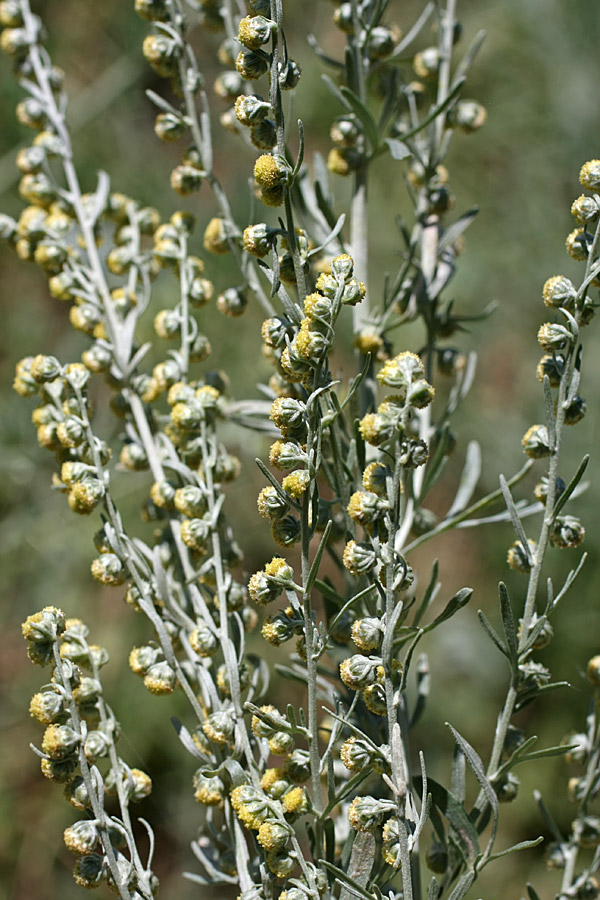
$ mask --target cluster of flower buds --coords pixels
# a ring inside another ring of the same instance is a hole
[[[48,607],[28,617],[21,628],[28,643],[28,656],[38,665],[52,665],[52,680],[31,698],[30,715],[45,727],[41,748],[41,770],[47,779],[65,785],[64,795],[74,808],[87,816],[67,828],[64,833],[65,846],[78,856],[73,875],[78,884],[92,888],[103,882],[114,883],[114,875],[105,852],[105,840],[109,841],[117,862],[122,861],[124,873],[132,869],[130,862],[122,852],[127,846],[123,828],[105,816],[100,799],[102,794],[121,794],[125,802],[138,802],[150,794],[152,786],[149,776],[141,770],[131,769],[120,759],[114,756],[120,728],[110,708],[104,700],[98,671],[109,659],[105,648],[88,643],[88,628],[79,619],[66,619],[60,609]],[[96,766],[109,757],[117,760],[119,775],[110,766],[104,775],[101,794],[94,778],[90,777],[90,766]],[[131,873],[130,887],[135,887],[135,873]]]
[[[558,425],[573,425],[581,421],[586,413],[587,403],[577,392],[579,377],[577,359],[577,343],[580,327],[587,325],[595,315],[596,303],[589,295],[589,286],[598,287],[600,282],[596,269],[599,261],[596,235],[600,218],[600,200],[594,192],[591,196],[583,194],[574,201],[571,210],[579,226],[567,236],[566,247],[573,259],[587,262],[586,272],[581,288],[577,289],[570,278],[560,274],[550,278],[544,283],[542,295],[545,306],[559,316],[559,320],[547,321],[540,326],[537,337],[544,354],[537,366],[537,378],[559,392],[554,407],[554,415]],[[561,515],[553,520],[549,536],[550,544],[561,549],[577,547],[584,541],[585,528],[575,516]],[[556,448],[547,424],[533,424],[522,438],[523,451],[533,460],[552,456]],[[519,542],[509,550],[508,561],[511,568],[526,573],[530,571],[536,547],[531,545],[528,552]],[[590,160],[582,166],[579,175],[580,184],[592,193],[600,188],[600,160]],[[548,500],[548,478],[544,476],[535,489],[536,499],[544,505]],[[563,480],[557,477],[552,495],[556,500],[565,487]]]
[[[292,873],[297,864],[297,860],[293,851],[288,847],[293,831],[291,824],[294,820],[308,811],[309,805],[306,790],[294,782],[285,768],[272,768],[266,770],[258,787],[248,784],[242,784],[233,788],[230,794],[231,804],[239,820],[248,830],[257,832],[256,839],[264,851],[265,862],[270,872],[278,878],[285,878]],[[300,774],[300,766],[296,764],[296,775]]]

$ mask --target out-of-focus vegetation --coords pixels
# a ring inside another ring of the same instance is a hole
[[[456,140],[449,163],[458,213],[476,204],[482,212],[469,231],[454,288],[458,309],[475,313],[496,299],[494,317],[473,326],[463,343],[482,356],[476,386],[463,412],[456,455],[458,465],[472,436],[483,442],[485,490],[495,489],[499,472],[512,473],[523,462],[519,436],[542,415],[541,388],[535,377],[537,327],[543,320],[541,285],[547,277],[576,267],[564,252],[564,238],[572,226],[568,207],[578,192],[577,173],[584,160],[600,156],[600,108],[597,102],[600,8],[595,0],[506,0],[502,4],[460,0],[458,9],[467,41],[482,27],[488,36],[470,79],[469,94],[488,107],[488,124],[475,137]],[[55,787],[40,780],[38,761],[27,748],[38,732],[27,718],[27,704],[40,679],[26,658],[18,627],[27,614],[51,602],[73,615],[84,609],[95,638],[112,651],[104,686],[128,736],[135,734],[129,756],[154,774],[156,792],[142,812],[156,827],[162,896],[188,900],[199,890],[179,877],[182,869],[195,867],[185,839],[193,834],[196,811],[191,789],[192,760],[182,754],[168,720],[173,706],[150,698],[126,666],[127,652],[146,628],[110,591],[102,591],[89,577],[90,540],[96,524],[72,516],[63,501],[50,490],[52,463],[35,443],[29,405],[10,391],[15,360],[43,349],[65,361],[79,357],[83,345],[67,324],[65,307],[48,296],[44,277],[6,251],[0,255],[0,365],[3,396],[0,406],[0,592],[4,617],[0,675],[3,684],[0,831],[0,877],[10,900],[78,897],[60,834],[69,821],[69,810],[55,801]],[[78,163],[86,187],[93,188],[96,169],[108,170],[114,187],[155,206],[165,215],[181,203],[168,187],[169,174],[178,151],[156,141],[152,131],[154,112],[143,93],[154,81],[140,54],[144,27],[124,0],[46,0],[38,5],[51,36],[49,49],[67,74]],[[458,721],[469,740],[480,747],[491,730],[504,689],[502,662],[491,655],[474,616],[476,607],[494,610],[497,578],[506,578],[517,595],[519,578],[507,572],[504,560],[512,530],[505,525],[457,533],[423,549],[424,556],[439,555],[446,592],[467,583],[475,588],[474,606],[463,611],[439,645],[430,646],[434,699],[421,727],[439,737],[440,759],[427,758],[433,778],[450,746],[443,722]],[[598,483],[576,502],[587,529],[590,559],[558,622],[562,633],[545,652],[554,674],[573,685],[526,712],[541,743],[556,743],[569,729],[582,727],[588,697],[582,669],[600,643],[600,605],[596,584]],[[287,2],[288,40],[305,73],[295,110],[305,123],[308,153],[327,150],[326,129],[333,101],[319,82],[319,70],[304,42],[303,24],[310,20],[324,47],[340,40],[330,23],[331,4]],[[234,394],[243,394],[266,373],[259,352],[260,311],[249,309],[245,318],[232,323],[210,310],[205,330],[214,347],[213,366],[227,368]],[[13,157],[26,139],[11,112],[20,97],[4,58],[1,64],[0,208],[15,215],[21,209]],[[519,895],[527,878],[534,877],[541,896],[554,894],[557,876],[544,873],[541,847],[487,869],[477,891],[490,900]],[[267,544],[249,497],[259,490],[252,457],[264,449],[254,436],[243,447],[234,435],[245,470],[232,502],[243,492],[246,502],[237,504],[237,527],[250,572],[262,563]],[[591,335],[584,364],[589,406],[586,420],[570,434],[567,452],[572,469],[586,449],[592,452],[590,472],[598,470],[599,403],[589,390],[600,381],[600,337]],[[384,267],[399,245],[390,241],[396,210],[394,184],[373,185],[369,226],[374,248],[373,287],[381,286]],[[221,178],[238,186],[231,193],[246,210],[253,153],[217,127]],[[564,762],[550,759],[530,772],[560,824],[570,822]],[[505,845],[545,831],[523,770],[520,797],[505,816]],[[406,28],[422,4],[393,0],[394,18]],[[215,210],[202,191],[189,203],[203,227]],[[571,562],[552,550],[549,565],[557,580]],[[410,347],[417,335],[397,333],[396,351]],[[215,281],[226,285],[227,274],[209,261]],[[141,498],[131,494],[132,511]]]

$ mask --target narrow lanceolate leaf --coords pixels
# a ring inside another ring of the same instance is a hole
[[[431,575],[420,604],[417,610],[412,625],[419,626],[423,616],[431,603],[439,591],[440,585],[438,582],[439,566],[439,561],[435,559],[432,565]]]
[[[474,207],[465,213],[454,223],[446,229],[440,239],[438,247],[440,252],[449,246],[453,245],[460,236],[466,230],[476,217],[479,211],[477,207]]]
[[[456,495],[451,507],[446,516],[447,519],[451,518],[466,508],[475,490],[481,474],[481,448],[477,441],[474,440],[469,442],[467,449],[465,463]]]
[[[371,873],[376,854],[376,845],[374,836],[369,832],[358,832],[354,838],[347,873],[327,860],[321,860],[321,864],[334,874],[336,878],[343,886],[340,896],[340,900],[349,900],[356,895],[366,900],[373,900],[373,894],[366,889]]]
[[[501,611],[504,634],[506,639],[506,643],[510,653],[511,659],[516,662],[518,654],[518,647],[517,634],[509,595],[505,584],[501,581],[498,587],[501,607]]]
[[[387,146],[393,159],[398,160],[402,160],[407,158],[412,155],[409,147],[403,142],[394,138],[386,138],[385,143]]]
[[[502,851],[493,854],[488,858],[488,862],[490,862],[518,851],[532,848],[538,845],[544,840],[543,836],[540,836],[535,839],[522,841]]]
[[[552,834],[556,842],[560,843],[564,843],[564,838],[559,828],[547,808],[539,791],[534,790],[533,795],[546,825]]]
[[[321,540],[310,569],[305,588],[305,593],[308,595],[312,589],[316,580],[321,562],[331,531],[332,525],[332,521],[329,521],[324,530]]]
[[[521,542],[524,554],[532,567],[533,561],[531,552],[527,537],[507,483],[503,475],[500,475],[500,483],[505,502],[514,528],[518,538]]]
[[[472,865],[480,853],[478,834],[462,803],[452,793],[437,782],[428,777],[427,784],[427,791],[431,795],[433,804],[446,819],[452,827],[456,835],[458,844],[462,851],[466,863]],[[415,776],[412,783],[420,794],[423,790],[423,781],[421,776]]]
[[[444,609],[429,625],[425,626],[424,631],[430,631],[453,616],[469,602],[473,592],[472,588],[463,588],[456,593],[448,602]]]
[[[508,658],[511,657],[507,646],[490,623],[482,610],[478,610],[477,615],[482,626],[492,641],[502,654]]]
[[[538,894],[530,883],[527,884],[527,889],[529,900],[540,900],[540,898]]]
[[[460,900],[467,892],[475,879],[476,875],[475,871],[468,871],[458,881],[448,899],[449,900]]]
[[[553,517],[557,516],[572,495],[580,481],[587,467],[589,460],[589,455],[586,454],[581,461],[575,473],[563,492],[559,496],[556,501],[552,512]]]
[[[472,746],[448,722],[448,726],[465,756],[467,761],[479,783],[492,813],[492,826],[488,844],[487,853],[491,849],[496,836],[498,816],[498,800],[495,792],[491,784],[486,775],[484,767],[481,759]]]

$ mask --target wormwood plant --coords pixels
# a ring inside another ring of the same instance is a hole
[[[600,272],[600,160],[588,161],[579,174],[585,193],[572,204],[577,227],[567,238],[567,251],[583,264],[580,284],[556,274],[542,288],[549,318],[538,331],[544,411],[521,439],[527,462],[491,494],[474,499],[480,472],[480,446],[472,440],[452,503],[442,516],[433,515],[431,497],[456,443],[451,419],[474,381],[475,358],[456,347],[466,316],[455,310],[448,289],[474,210],[456,216],[445,162],[450,141],[483,126],[487,112],[465,92],[465,81],[483,38],[479,33],[465,49],[454,1],[428,3],[404,35],[390,20],[386,0],[354,0],[331,7],[346,46],[338,54],[309,39],[331,94],[331,147],[326,164],[292,116],[290,94],[303,83],[286,38],[282,0],[250,0],[246,10],[229,0],[135,0],[135,11],[149,23],[142,54],[165,84],[162,94],[151,92],[158,138],[187,144],[170,184],[187,203],[167,218],[122,193],[100,172],[95,190],[83,190],[73,157],[62,72],[49,59],[43,25],[27,0],[2,0],[0,43],[25,94],[16,115],[36,135],[17,155],[24,209],[18,221],[1,216],[1,233],[21,259],[35,262],[47,276],[50,295],[69,304],[70,323],[90,339],[80,361],[65,364],[46,354],[19,361],[14,386],[21,396],[38,398],[33,418],[40,444],[56,455],[54,483],[75,514],[99,516],[91,575],[147,619],[147,643],[131,649],[130,668],[156,696],[181,690],[189,704],[184,722],[175,721],[183,752],[195,758],[194,795],[199,805],[199,837],[193,842],[200,896],[208,884],[230,886],[244,900],[461,898],[496,857],[537,844],[540,837],[507,849],[496,844],[500,803],[516,798],[519,764],[559,753],[582,768],[568,785],[578,809],[569,836],[562,835],[540,797],[540,809],[554,838],[546,859],[563,874],[557,897],[593,898],[600,894],[600,818],[590,811],[600,784],[600,733],[592,710],[585,730],[560,746],[538,749],[514,719],[543,692],[560,687],[535,656],[553,637],[551,618],[584,564],[581,556],[559,590],[541,579],[547,547],[578,548],[585,528],[570,510],[587,462],[561,476],[560,453],[566,428],[583,418],[581,331],[594,317]],[[157,897],[152,824],[134,830],[131,806],[151,792],[151,775],[129,765],[118,749],[120,727],[103,693],[101,673],[109,652],[91,642],[86,625],[51,604],[22,625],[30,659],[50,673],[29,709],[45,729],[36,751],[45,777],[62,785],[78,816],[63,837],[76,856],[74,880],[87,889],[106,883],[124,900]],[[419,573],[411,568],[412,551],[453,529],[506,520],[515,526],[507,564],[524,575],[516,597],[499,585],[499,625],[478,614],[494,651],[506,658],[506,693],[487,760],[450,724],[455,746],[447,785],[427,776],[428,747],[415,744],[413,728],[422,715],[430,687],[425,638],[470,602],[470,587],[445,596],[436,561]],[[197,250],[228,256],[227,283],[217,291],[216,307],[231,318],[257,302],[264,312],[263,351],[274,371],[259,400],[234,400],[223,373],[208,370],[209,338],[202,331],[202,308],[216,293]],[[248,573],[236,535],[235,509],[228,509],[227,484],[244,473],[219,437],[223,423],[269,435],[268,460],[256,460],[265,480],[257,506],[274,546],[261,570]],[[240,222],[214,169],[211,98],[195,52],[195,27],[219,33],[217,96],[228,103],[219,123],[238,136],[240,165],[254,166],[245,219]],[[393,184],[404,184],[413,212],[390,240],[383,291],[370,290],[367,206],[372,164],[384,156]],[[112,494],[115,470],[148,472],[144,518],[155,526],[149,543],[124,518]],[[259,642],[290,646],[296,647],[276,670],[286,680],[288,702],[275,706],[269,659]],[[101,434],[94,422],[92,397],[103,399],[96,380],[107,383],[117,425]],[[539,478],[532,504],[511,494],[535,465]],[[351,182],[349,209],[340,212],[329,183],[341,177]],[[151,313],[153,287],[166,280],[174,305]],[[354,351],[343,353],[338,324],[351,317]],[[166,352],[141,339],[148,314]],[[594,690],[600,688],[600,656],[587,665]],[[420,337],[410,350],[402,342],[407,322]]]

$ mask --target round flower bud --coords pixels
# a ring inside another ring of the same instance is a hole
[[[77,860],[73,872],[73,877],[76,884],[87,889],[92,889],[98,887],[105,878],[104,857],[99,854],[92,854],[83,856]]]
[[[189,637],[190,644],[192,648],[200,657],[205,658],[213,656],[219,650],[219,642],[216,636],[206,623],[201,622],[191,633]]]
[[[366,574],[374,569],[377,563],[377,557],[375,552],[371,545],[365,542],[358,542],[351,540],[346,545],[343,554],[343,563],[345,567],[351,574],[356,575]]]
[[[116,554],[112,553],[106,553],[101,555],[92,562],[91,569],[92,576],[103,585],[110,586],[115,586],[122,585],[127,579],[128,575],[127,571]]]
[[[567,237],[565,243],[568,254],[576,261],[584,261],[588,259],[590,245],[593,237],[582,227],[574,229]]]
[[[286,548],[291,547],[301,539],[301,528],[299,519],[291,515],[287,515],[271,522],[271,536],[273,540],[279,547]]]
[[[228,744],[233,737],[235,726],[235,718],[231,709],[223,709],[210,714],[204,722],[202,726],[204,733],[209,739],[215,743],[223,745]]]
[[[582,397],[576,396],[568,405],[564,407],[564,421],[566,425],[572,425],[576,424],[584,418],[587,410],[587,403]]]
[[[272,34],[277,30],[277,26],[275,22],[262,16],[246,16],[240,21],[238,31],[238,41],[243,45],[251,50],[257,50],[271,39]]]
[[[281,90],[292,90],[297,87],[301,76],[301,67],[293,60],[288,58],[287,60],[280,60],[278,64],[278,82]]]
[[[259,514],[264,518],[272,520],[285,516],[289,507],[288,504],[275,488],[270,485],[261,490],[257,503]]]
[[[356,737],[351,737],[345,741],[340,750],[340,759],[348,770],[352,772],[361,772],[368,768],[372,767],[374,759],[376,755],[371,746],[365,741]]]
[[[381,462],[373,462],[368,465],[363,472],[362,480],[364,488],[369,491],[384,497],[387,493],[387,479],[391,477],[392,473],[389,466]]]
[[[394,869],[401,869],[400,831],[398,818],[394,817],[387,820],[384,826],[382,834],[383,838],[382,854],[385,862]]]
[[[170,178],[170,183],[173,190],[181,196],[188,196],[197,191],[201,188],[204,175],[205,174],[193,166],[183,165],[178,165],[172,170]]]
[[[289,790],[291,786],[289,781],[286,776],[285,770],[281,767],[271,767],[266,770],[260,782],[262,789],[268,797],[278,800]]]
[[[444,874],[448,866],[448,854],[446,848],[442,843],[434,839],[430,845],[426,848],[425,859],[427,867],[433,872],[437,874]]]
[[[164,0],[135,0],[135,10],[140,17],[148,21],[164,21],[168,20],[168,11]]]
[[[418,77],[424,79],[434,79],[437,75],[440,64],[440,54],[438,48],[432,46],[416,54],[413,60],[413,68]]]
[[[69,493],[68,498],[69,505],[72,511],[84,515],[89,515],[103,498],[105,494],[105,488],[103,483],[98,479],[87,476],[75,483]]]
[[[393,52],[396,45],[401,37],[401,33],[398,28],[382,26],[376,26],[370,30],[367,45],[367,51],[368,55],[371,60],[380,60],[389,57]]]
[[[64,714],[63,699],[62,695],[53,691],[44,691],[35,694],[31,699],[29,709],[30,715],[42,724],[49,725],[57,722]]]
[[[371,831],[380,825],[385,815],[392,810],[394,805],[391,801],[379,800],[370,796],[365,796],[361,797],[356,797],[351,804],[348,813],[349,820],[351,825],[355,830],[360,832]],[[389,843],[384,834],[384,842]]]
[[[400,458],[401,464],[408,468],[416,468],[426,463],[429,457],[429,451],[427,443],[420,439],[412,439],[402,443]]]
[[[243,246],[246,251],[259,258],[264,258],[273,246],[273,241],[274,231],[262,222],[258,224],[249,226],[243,231]]]
[[[19,123],[29,128],[38,130],[44,128],[48,121],[47,114],[42,104],[32,97],[30,97],[18,103],[16,110],[16,116]],[[33,169],[28,169],[29,172],[38,172],[40,169],[36,167]],[[22,168],[21,171],[27,171]]]
[[[234,107],[235,116],[242,125],[249,127],[256,124],[266,116],[270,110],[270,104],[258,95],[250,94],[243,94],[238,96],[235,102]]]
[[[184,120],[181,117],[169,112],[167,113],[160,113],[156,118],[154,128],[156,134],[158,138],[166,142],[175,142],[181,138],[185,132],[186,128]]]
[[[269,852],[265,853],[265,862],[270,872],[278,878],[285,878],[292,872],[296,865],[296,860],[284,850],[274,852]]]
[[[308,751],[297,748],[288,757],[284,766],[287,777],[295,784],[300,784],[308,780],[310,776],[310,760]]]
[[[573,732],[566,735],[560,743],[564,746],[574,746],[564,754],[565,761],[570,764],[581,764],[587,761],[590,751],[590,744],[587,735],[583,733],[575,733]]]
[[[73,728],[68,725],[50,724],[44,733],[41,746],[42,750],[50,760],[61,761],[72,755],[77,749],[81,741],[81,737]]]
[[[225,221],[219,217],[214,217],[209,222],[204,233],[203,244],[205,249],[209,252],[215,254],[223,254],[229,252],[230,248],[230,243],[234,237],[231,233]]]
[[[600,160],[591,160],[584,163],[579,174],[579,180],[582,186],[587,189],[593,191],[597,191],[600,187]]]
[[[4,0],[0,4],[0,26],[7,28],[13,28],[23,25],[23,18],[21,6],[18,0]]]
[[[588,661],[586,669],[587,676],[591,683],[596,687],[600,687],[600,655],[596,655]]]
[[[424,372],[423,364],[420,358],[415,354],[409,351],[405,351],[385,363],[377,376],[379,383],[396,391],[403,392],[414,382],[423,378]]]
[[[544,376],[548,377],[551,387],[558,387],[564,370],[564,357],[553,354],[547,354],[541,359],[536,368],[536,375],[539,381],[543,382]]]
[[[548,846],[544,855],[545,857],[546,866],[550,869],[563,869],[566,863],[566,859],[563,846],[557,842],[551,842]]]
[[[178,57],[180,53],[180,48],[176,41],[168,37],[164,34],[150,34],[143,40],[142,51],[145,59],[159,76],[167,78],[175,76],[178,71]]]
[[[269,191],[284,186],[287,182],[289,175],[289,167],[286,161],[280,157],[269,154],[263,154],[257,160],[254,167],[254,176],[257,183],[261,189]]]
[[[572,308],[577,292],[571,280],[563,276],[554,276],[546,281],[543,288],[543,297],[545,305],[552,308],[559,308],[564,306],[566,308]]]
[[[384,688],[382,684],[376,683],[367,686],[362,692],[362,696],[366,706],[375,716],[387,716],[387,707]]]
[[[347,509],[348,514],[353,521],[363,526],[367,526],[371,525],[381,518],[383,512],[386,507],[386,503],[377,494],[366,491],[357,491],[351,497]]]
[[[299,469],[284,477],[282,481],[282,487],[284,491],[296,500],[300,500],[310,485],[311,478],[310,473],[306,470]]]
[[[187,519],[182,522],[180,531],[182,539],[186,546],[195,551],[200,552],[204,551],[211,535],[211,529],[210,518],[197,518]]]
[[[249,80],[257,80],[268,71],[269,66],[268,59],[265,54],[261,51],[256,52],[250,49],[245,49],[240,52],[237,57],[235,63],[236,69],[243,78]]]
[[[548,432],[546,426],[537,424],[530,427],[523,437],[521,442],[524,451],[531,459],[537,459],[549,456],[552,452],[549,442]]]
[[[538,331],[537,337],[541,347],[549,354],[553,354],[566,348],[569,343],[573,340],[573,336],[569,328],[559,324],[551,323],[544,323]]]
[[[225,100],[231,100],[239,94],[243,87],[243,79],[237,71],[224,71],[216,79],[213,86],[214,90],[218,97]]]
[[[359,167],[362,161],[362,156],[354,147],[334,147],[329,152],[327,160],[327,168],[334,174],[342,176],[348,176]]]
[[[153,664],[149,666],[144,677],[144,685],[150,693],[158,695],[163,695],[172,693],[177,681],[176,673],[166,661],[162,661]]]
[[[298,443],[290,441],[283,441],[277,440],[271,446],[269,454],[269,460],[272,465],[281,470],[293,469],[296,466],[303,465],[307,459],[306,454]]]
[[[341,679],[346,686],[353,690],[362,690],[370,684],[374,683],[376,679],[376,670],[378,663],[360,654],[356,654],[351,657],[342,661],[339,668]]]
[[[67,800],[77,809],[82,810],[91,808],[91,803],[84,780],[81,776],[77,775],[65,787],[64,793]]]
[[[242,823],[248,828],[257,830],[262,822],[266,821],[270,813],[269,805],[267,799],[262,791],[249,784],[243,784],[236,787],[231,791],[230,796],[231,805]]]
[[[307,812],[309,808],[308,797],[305,789],[301,787],[293,787],[285,792],[281,800],[286,816],[290,821],[302,815]]]
[[[266,821],[259,826],[257,837],[257,841],[266,851],[275,852],[283,850],[289,840],[290,834],[289,828],[279,822]]]
[[[558,516],[553,523],[550,533],[550,541],[552,545],[562,549],[574,548],[580,545],[585,539],[585,529],[580,520],[575,517],[568,515],[563,516]]]
[[[262,636],[270,643],[276,647],[288,640],[301,629],[301,624],[294,618],[291,606],[287,610],[281,611],[275,615],[267,617],[262,627]]]
[[[270,119],[263,119],[250,127],[250,138],[253,145],[259,149],[269,151],[273,149],[277,142],[277,136],[276,125],[274,121]]]
[[[226,794],[224,785],[221,779],[215,776],[209,777],[204,776],[199,769],[194,776],[193,782],[194,788],[194,797],[197,802],[207,806],[222,806]]]
[[[587,224],[594,223],[598,218],[600,211],[597,201],[592,197],[582,194],[574,201],[571,207],[571,213],[579,224],[583,226]]]
[[[512,802],[517,796],[520,782],[517,776],[513,773],[509,772],[497,780],[492,783],[495,792],[499,802],[503,803]]]
[[[232,317],[238,317],[243,314],[248,304],[248,296],[242,288],[232,287],[227,289],[218,296],[217,301],[217,307],[222,314]]]
[[[529,552],[529,556],[525,552],[523,546],[520,540],[515,541],[508,551],[507,556],[507,562],[510,568],[516,571],[527,575],[531,570],[530,558],[534,559],[537,552],[537,543],[528,538]]]
[[[63,633],[65,629],[65,619],[64,614],[59,608],[49,606],[37,613],[30,615],[21,626],[23,636],[26,640],[38,643],[51,642],[55,641],[57,637]]]
[[[196,517],[204,515],[208,508],[207,500],[204,491],[198,485],[189,484],[181,488],[179,488],[174,492],[173,501],[176,509],[183,515],[190,517]]]
[[[97,730],[92,730],[87,733],[84,744],[84,752],[89,763],[94,763],[99,759],[106,757],[109,753],[111,745],[111,739],[101,731]]]
[[[450,109],[447,115],[447,124],[451,127],[456,127],[466,133],[471,133],[482,127],[485,123],[487,116],[487,112],[484,106],[477,102],[472,100],[460,100]]]
[[[272,754],[276,755],[285,756],[293,751],[294,747],[294,739],[292,735],[286,732],[275,732],[268,740],[269,749]]]
[[[373,650],[377,650],[381,645],[383,638],[382,622],[379,618],[369,617],[355,620],[352,626],[352,640],[362,652],[367,653]]]

